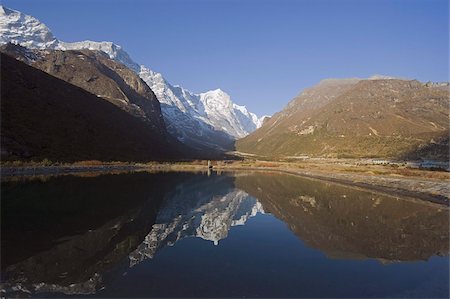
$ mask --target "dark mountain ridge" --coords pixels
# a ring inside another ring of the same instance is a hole
[[[160,104],[150,87],[134,72],[124,65],[109,58],[106,53],[100,51],[86,50],[69,50],[65,51],[57,50],[46,50],[28,49],[19,45],[9,43],[0,48],[1,51],[47,73],[86,90],[112,103],[131,114],[147,122],[157,131],[164,135],[167,134],[163,118],[161,112]]]
[[[222,150],[207,150],[195,149],[183,144],[167,132],[167,128],[161,112],[161,105],[150,87],[132,70],[118,61],[111,59],[105,52],[92,50],[57,50],[47,49],[43,50],[35,49],[29,49],[19,45],[8,43],[0,47],[0,51],[58,78],[82,88],[98,97],[111,103],[146,123],[152,130],[153,134],[160,135],[169,145],[181,154],[177,158],[183,159],[188,158],[207,159],[216,158],[220,159],[226,156]]]
[[[156,123],[145,121],[126,112],[109,102],[87,91],[25,64],[1,52],[1,130],[1,152],[2,160],[32,159],[36,160],[45,159],[56,161],[72,162],[77,160],[128,161],[142,161],[178,159],[184,156],[182,149],[168,140]]]

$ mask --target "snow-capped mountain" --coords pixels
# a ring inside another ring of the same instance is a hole
[[[119,46],[111,42],[98,42],[86,40],[87,41],[68,43],[59,41],[58,48],[62,50],[76,50],[85,49],[92,50],[101,51],[107,54],[112,59],[120,62],[135,72],[139,74],[141,68],[137,63],[133,61],[127,53]]]
[[[30,48],[54,48],[58,47],[59,41],[55,38],[46,25],[45,25],[35,18],[5,7],[0,5],[0,43],[3,44],[10,42]]]
[[[220,89],[216,89],[198,95],[200,101],[204,106],[207,117],[211,123],[216,129],[219,128],[236,138],[240,138],[244,137],[261,126],[262,120],[255,115],[255,114],[248,111],[245,106],[240,106],[232,102],[230,96]],[[223,120],[228,120],[227,122]]]
[[[198,94],[194,94],[180,86],[173,85],[166,81],[162,75],[148,68],[133,61],[128,54],[122,47],[110,42],[85,41],[70,43],[63,42],[55,38],[48,27],[35,18],[14,10],[0,6],[0,45],[10,42],[34,49],[48,49],[71,50],[87,49],[103,51],[111,58],[124,64],[138,74],[149,86],[154,92],[160,102],[163,115],[169,133],[185,143],[198,148],[210,147],[217,148],[225,148],[230,147],[235,139],[242,138],[260,127],[264,117],[259,118],[255,114],[248,111],[245,106],[240,106],[232,102],[230,96],[219,89],[213,90]]]

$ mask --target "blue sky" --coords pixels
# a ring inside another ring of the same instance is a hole
[[[185,0],[121,1],[89,0],[41,1],[3,0],[3,5],[34,16],[46,24],[58,39],[65,41],[78,41],[88,39],[100,41],[112,41],[122,46],[135,61],[163,74],[170,83],[180,85],[194,92],[220,88],[229,93],[236,103],[245,105],[256,114],[272,114],[284,107],[288,101],[302,90],[325,78],[358,77],[367,77],[374,74],[383,74],[418,79],[422,81],[448,81],[449,46],[448,18],[449,9],[447,0],[310,0],[264,0],[260,1],[230,0]]]

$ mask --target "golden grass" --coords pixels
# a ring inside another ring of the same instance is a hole
[[[258,168],[289,170],[313,171],[327,173],[352,173],[364,175],[376,175],[424,178],[442,180],[450,180],[450,172],[418,169],[412,169],[404,167],[395,167],[380,165],[367,165],[347,164],[350,162],[332,163],[325,161],[307,161],[285,162],[253,160],[233,161],[212,161],[212,165],[217,169]],[[207,160],[200,160],[177,162],[154,162],[142,163],[115,161],[83,160],[72,163],[62,163],[55,161],[50,161],[46,159],[40,161],[2,161],[0,166],[5,167],[19,168],[24,167],[45,167],[49,166],[72,167],[118,166],[134,166],[138,168],[142,168],[160,170],[201,170],[206,169],[207,164]]]

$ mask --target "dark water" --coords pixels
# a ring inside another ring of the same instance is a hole
[[[174,173],[136,173],[87,177],[67,176],[45,179],[3,181],[1,188],[1,275],[3,296],[60,297],[64,296],[87,297],[408,297],[449,297],[449,211],[447,207],[421,201],[393,197],[288,175],[265,173],[212,174]]]

